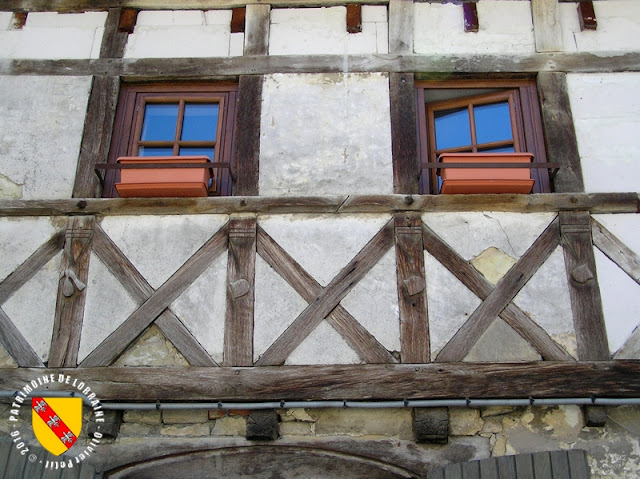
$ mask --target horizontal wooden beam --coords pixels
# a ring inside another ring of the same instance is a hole
[[[217,214],[245,213],[270,214],[309,213],[317,214],[326,213],[346,214],[351,213],[390,213],[402,211],[433,212],[495,211],[529,213],[579,210],[594,213],[638,213],[640,209],[640,196],[636,193],[597,193],[591,194],[579,193],[516,195],[507,194],[485,195],[408,195],[293,197],[256,197],[158,198],[39,200],[0,200],[0,216],[60,216],[80,214],[94,214],[103,216],[116,215]]]
[[[461,363],[444,364],[295,366],[240,368],[156,368],[152,367],[55,369],[35,368],[4,369],[0,375],[0,390],[20,390],[27,383],[45,375],[68,375],[85,383],[103,401],[129,401],[184,400],[194,401],[343,400],[478,398],[607,397],[640,397],[640,360],[619,360],[596,362]],[[49,390],[63,390],[60,383],[49,384]]]
[[[604,52],[599,54],[588,53],[537,53],[512,55],[484,54],[421,55],[413,54],[303,55],[264,55],[203,58],[137,59],[45,60],[29,59],[0,59],[0,75],[96,75],[121,76],[130,79],[165,79],[169,77],[185,79],[215,79],[235,77],[241,75],[256,75],[280,73],[373,72],[459,73],[508,73],[573,72],[586,73],[603,72],[640,71],[640,52]]]

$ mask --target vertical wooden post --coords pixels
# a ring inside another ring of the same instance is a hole
[[[271,6],[263,4],[251,4],[246,6],[246,21],[245,30],[244,55],[268,55],[270,24],[270,18]]]
[[[579,19],[580,27],[581,31],[588,30],[597,30],[597,21],[595,13],[593,4],[591,0],[584,0],[579,2],[577,7]]]
[[[254,293],[257,221],[255,217],[250,218],[231,218],[229,226],[229,245],[228,256],[225,329],[224,334],[224,353],[223,366],[253,366]]]
[[[394,191],[397,194],[415,194],[419,193],[420,166],[418,156],[418,142],[416,124],[416,96],[413,73],[390,73],[390,102]]]
[[[599,288],[596,272],[596,268],[591,235],[590,215],[588,211],[560,212],[560,226],[565,262],[578,349],[578,357],[581,361],[604,360],[610,360],[610,356]]]
[[[531,0],[531,4],[535,39],[537,52],[547,52],[562,51],[563,47],[562,34],[560,24],[558,0]]]
[[[398,294],[400,314],[401,351],[403,363],[430,363],[430,345],[424,262],[424,253],[421,216],[416,213],[400,213],[395,216],[395,226],[397,269]]]
[[[479,32],[479,23],[476,2],[466,2],[461,6],[463,7],[464,27],[465,32]]]
[[[262,98],[263,76],[254,76],[242,75],[239,80],[238,99],[234,130],[234,145],[231,169],[232,175],[234,196],[257,196],[259,191],[259,165],[260,143],[260,129]]]
[[[362,33],[362,4],[347,4],[347,11],[346,15],[347,31],[349,33]]]
[[[561,167],[554,179],[555,192],[584,192],[584,186],[576,135],[570,104],[565,73],[555,72],[540,72],[537,79],[537,83],[541,98],[541,111],[547,146],[547,158],[549,162],[560,163]]]
[[[413,0],[389,0],[389,53],[405,54],[409,54],[413,53],[413,25],[414,7]]]
[[[56,309],[52,340],[49,357],[49,367],[76,367],[82,327],[86,297],[86,290],[95,218],[91,216],[75,216],[68,219],[58,290]]]

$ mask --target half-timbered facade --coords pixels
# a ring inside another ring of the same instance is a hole
[[[84,382],[106,407],[106,424],[87,411],[80,444],[90,444],[91,431],[103,431],[101,446],[72,477],[468,477],[637,477],[640,473],[640,141],[640,4],[634,0],[502,0],[454,1],[222,0],[4,0],[0,6],[0,329],[0,434],[13,440],[16,430],[35,446],[27,410],[12,424],[12,397],[37,378],[66,375]],[[531,194],[440,194],[441,152],[501,150],[533,153]],[[119,198],[120,156],[207,155],[213,176],[204,197]],[[16,447],[0,445],[0,477],[40,477],[44,466],[24,461]],[[437,120],[458,112],[467,119],[448,127],[456,143],[438,137]],[[51,394],[69,387],[54,381],[39,386]]]

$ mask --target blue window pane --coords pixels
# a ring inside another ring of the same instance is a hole
[[[512,132],[509,105],[507,101],[498,103],[479,106],[474,107],[474,116],[475,120],[477,141],[479,144],[512,139]]]
[[[140,147],[139,149],[138,156],[173,156],[173,148],[144,147]]]
[[[180,156],[200,156],[204,155],[209,157],[210,161],[213,161],[214,157],[214,148],[180,148]]]
[[[515,152],[515,150],[513,146],[508,146],[510,147],[503,147],[487,149],[482,149],[481,152],[483,153],[494,152],[498,153],[505,152]]]
[[[217,103],[207,104],[185,104],[184,116],[181,140],[186,141],[214,141],[216,137],[219,105]]]
[[[178,113],[178,104],[146,104],[141,139],[143,141],[174,141],[175,135]]]
[[[436,150],[444,149],[462,146],[470,145],[471,141],[469,115],[467,108],[450,110],[435,112],[434,116],[435,120]]]

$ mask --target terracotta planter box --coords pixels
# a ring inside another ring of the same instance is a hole
[[[441,173],[442,183],[440,193],[447,194],[471,194],[504,193],[527,194],[531,192],[535,181],[530,178],[530,168],[442,168]],[[442,163],[530,163],[534,156],[530,153],[444,153],[439,156]]]
[[[121,170],[121,182],[114,185],[120,197],[208,197],[208,186],[211,175],[209,169],[203,168],[172,168],[142,169],[129,168]],[[120,157],[117,161],[122,164],[160,164],[167,163],[174,164],[183,162],[194,163],[209,163],[209,158],[205,156],[160,156],[156,157]]]

